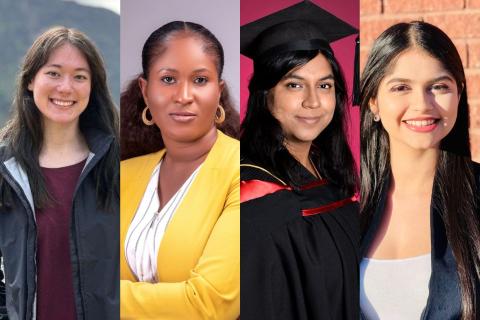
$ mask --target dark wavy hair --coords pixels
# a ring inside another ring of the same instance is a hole
[[[164,145],[160,129],[156,126],[146,126],[143,122],[141,116],[143,110],[146,106],[138,82],[139,77],[148,79],[150,68],[156,58],[162,54],[166,49],[169,40],[178,35],[185,35],[195,37],[203,41],[205,52],[211,55],[215,63],[219,79],[222,78],[224,63],[224,53],[222,45],[214,35],[206,28],[196,23],[179,21],[173,21],[162,26],[153,32],[148,38],[143,46],[142,55],[142,73],[129,82],[126,90],[121,94],[121,131],[122,135],[121,144],[121,160],[154,152],[164,148]],[[225,120],[222,124],[217,124],[218,129],[232,137],[238,138],[239,128],[239,116],[232,101],[226,83],[221,93],[220,102],[225,111]]]
[[[33,197],[34,205],[38,208],[43,208],[52,200],[46,189],[45,182],[39,164],[39,156],[43,142],[43,128],[40,113],[34,102],[33,93],[27,88],[41,67],[46,64],[51,53],[58,48],[67,43],[78,49],[85,56],[91,71],[91,91],[88,105],[80,116],[79,121],[80,130],[84,132],[87,128],[92,128],[111,135],[114,139],[108,151],[93,171],[96,183],[97,204],[99,208],[109,211],[114,201],[118,201],[119,173],[119,124],[118,115],[107,85],[107,77],[103,60],[93,43],[85,34],[77,30],[59,26],[48,29],[37,38],[27,52],[19,73],[16,88],[16,94],[13,103],[13,115],[2,130],[1,135],[7,154],[14,156],[16,160],[27,173]],[[10,206],[12,202],[12,191],[3,177],[0,177],[0,206]]]
[[[399,23],[389,28],[378,37],[373,45],[361,78],[361,206],[361,222],[364,235],[368,229],[384,188],[388,188],[387,182],[391,172],[389,138],[381,123],[373,121],[374,115],[369,107],[369,101],[376,97],[380,83],[401,53],[410,48],[420,48],[442,63],[443,67],[454,77],[457,87],[461,92],[456,123],[450,133],[441,141],[440,152],[434,179],[435,196],[440,204],[448,239],[457,263],[457,270],[460,281],[463,319],[475,319],[476,310],[475,297],[475,279],[478,279],[480,272],[480,221],[475,209],[475,200],[474,196],[475,184],[472,164],[469,158],[470,154],[468,128],[468,108],[465,76],[460,56],[452,42],[445,33],[438,28],[425,22],[415,21],[408,23]]]
[[[347,102],[348,98],[343,73],[329,45],[325,42],[324,46],[317,50],[307,50],[271,53],[254,60],[254,72],[249,84],[249,95],[247,112],[241,127],[241,151],[243,157],[267,169],[284,180],[289,185],[296,187],[301,186],[301,180],[298,172],[291,169],[296,166],[296,162],[285,146],[285,137],[279,121],[271,114],[268,104],[270,90],[290,71],[306,64],[319,54],[323,55],[330,64],[334,77],[336,104],[332,120],[324,130],[313,140],[310,155],[313,162],[322,175],[332,183],[340,187],[345,195],[350,196],[355,192],[357,184],[357,176],[353,157],[347,142],[345,131],[348,114]]]

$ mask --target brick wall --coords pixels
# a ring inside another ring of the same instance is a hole
[[[394,0],[360,0],[360,7],[361,67],[365,64],[368,53],[375,38],[388,27],[395,23],[416,20],[422,20],[434,24],[446,32],[456,45],[462,59],[466,74],[470,111],[471,124],[470,131],[472,151],[472,157],[475,161],[480,162],[480,0],[408,0],[404,1]]]

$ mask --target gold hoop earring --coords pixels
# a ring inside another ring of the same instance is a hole
[[[153,119],[153,116],[151,119],[147,119],[147,116],[148,106],[147,106],[143,109],[142,114],[142,120],[145,125],[150,126],[154,124],[155,123]]]
[[[224,108],[220,105],[218,105],[217,110],[215,116],[215,122],[218,124],[220,124],[224,122],[225,118],[225,113]],[[218,115],[218,110],[220,110],[220,115]]]

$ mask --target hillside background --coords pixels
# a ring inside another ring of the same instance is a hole
[[[106,63],[110,90],[117,105],[119,105],[120,76],[119,63],[119,41],[120,19],[119,15],[107,9],[91,7],[61,0],[21,0],[17,1],[0,1],[0,127],[4,124],[9,115],[14,90],[16,75],[24,55],[36,37],[51,26],[58,25],[79,29],[88,35],[98,47]]]

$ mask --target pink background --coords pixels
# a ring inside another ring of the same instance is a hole
[[[266,1],[250,0],[240,0],[240,23],[243,25],[280,10],[300,2],[299,0],[270,0]],[[337,58],[343,70],[349,95],[351,95],[352,89],[354,66],[355,44],[356,34],[337,41],[331,44]],[[359,25],[359,0],[339,0],[335,1],[327,0],[311,0],[324,9],[358,29]],[[248,83],[253,71],[253,64],[251,60],[241,54],[240,63],[240,72],[241,76],[240,91],[240,111],[241,119],[243,119],[245,113],[249,93],[248,90]],[[359,108],[350,106],[350,119],[348,129],[349,142],[358,167],[359,161],[360,144],[359,139]]]

